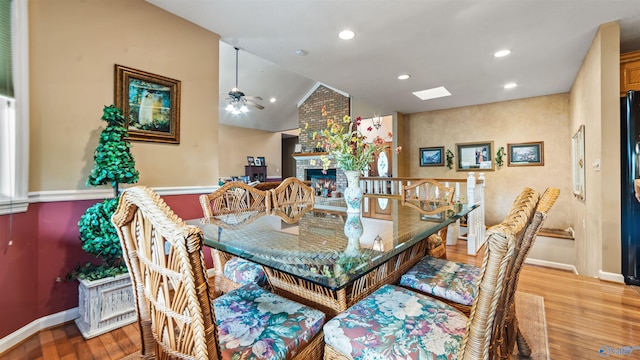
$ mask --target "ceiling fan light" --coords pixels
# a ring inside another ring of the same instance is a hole
[[[249,111],[249,110],[246,105],[242,105],[240,108],[240,112],[245,113]]]
[[[230,102],[225,108],[226,111],[231,112],[234,110],[234,107]]]

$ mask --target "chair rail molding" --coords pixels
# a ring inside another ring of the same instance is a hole
[[[29,203],[51,202],[89,200],[96,200],[113,197],[113,190],[104,188],[106,189],[73,190],[60,190],[33,192],[29,192]],[[206,185],[206,186],[165,187],[152,188],[161,196],[201,194],[215,191],[219,186]],[[121,190],[127,189],[124,186]]]

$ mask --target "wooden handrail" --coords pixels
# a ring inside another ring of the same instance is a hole
[[[376,180],[399,181],[417,181],[425,178],[419,177],[421,178],[415,177],[361,177],[361,180]],[[450,182],[463,183],[467,183],[467,178],[428,178],[441,182]],[[476,184],[480,184],[484,180],[476,179]]]

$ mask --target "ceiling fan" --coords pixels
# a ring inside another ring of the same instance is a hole
[[[246,96],[243,92],[239,90],[238,85],[238,56],[239,48],[235,47],[234,48],[236,51],[236,61],[235,86],[228,94],[228,98],[229,102],[225,109],[227,111],[236,114],[244,113],[249,111],[247,104],[261,110],[265,107],[253,101],[256,100],[264,100],[260,97],[256,96]]]

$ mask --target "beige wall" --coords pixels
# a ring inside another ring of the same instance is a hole
[[[620,257],[620,153],[619,74],[619,26],[615,23],[610,23],[601,26],[582,64],[571,91],[571,132],[576,132],[580,125],[585,125],[585,160],[586,166],[585,187],[586,193],[584,201],[571,198],[571,214],[576,232],[576,266],[580,274],[595,276],[602,270],[619,274],[621,270]],[[601,165],[600,171],[595,170],[593,163],[599,160]]]
[[[221,177],[240,176],[245,175],[245,165],[247,165],[247,156],[257,157],[261,156],[265,157],[268,177],[281,177],[281,140],[282,136],[280,132],[271,132],[253,129],[223,125],[219,125],[219,144],[221,151],[219,172]]]
[[[452,178],[466,178],[468,172],[449,170],[446,166],[436,167],[419,167],[419,147],[443,146],[455,153],[455,144],[460,143],[493,141],[494,146],[493,153],[501,146],[507,147],[507,143],[515,143],[537,141],[544,141],[544,166],[509,167],[505,158],[505,165],[495,171],[485,171],[487,185],[485,193],[487,201],[486,214],[487,224],[494,224],[500,222],[508,212],[516,195],[527,185],[541,192],[548,187],[556,187],[561,190],[561,194],[555,206],[551,210],[545,224],[546,227],[565,228],[572,225],[570,213],[571,187],[569,115],[569,94],[557,94],[518,100],[413,114],[405,116],[404,130],[408,146],[402,150],[408,152],[410,173],[411,177]]]
[[[218,176],[218,35],[168,13],[142,0],[30,0],[29,4],[30,16],[30,101],[31,105],[29,191],[86,189],[85,181],[93,165],[93,152],[98,143],[99,132],[107,125],[101,119],[103,106],[114,103],[114,63],[181,80],[180,145],[134,142],[132,149],[140,175],[140,184],[151,186],[193,186],[215,184]]]

